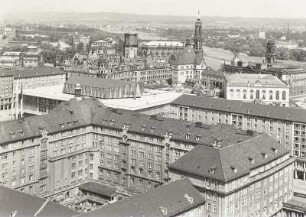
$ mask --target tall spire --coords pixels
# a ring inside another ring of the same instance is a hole
[[[197,19],[200,19],[200,9],[198,9],[198,15]]]

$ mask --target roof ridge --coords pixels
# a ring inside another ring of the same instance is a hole
[[[221,172],[223,180],[225,181],[225,176],[223,166],[223,160],[221,156],[220,149],[218,152],[221,164],[221,168],[222,172]]]

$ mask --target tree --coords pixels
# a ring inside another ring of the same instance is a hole
[[[77,46],[76,48],[76,52],[79,52],[84,51],[84,45],[81,41]]]

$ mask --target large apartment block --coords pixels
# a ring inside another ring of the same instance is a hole
[[[232,125],[242,130],[250,130],[262,133],[266,133],[275,139],[281,144],[290,149],[292,155],[297,157],[295,175],[296,178],[306,181],[306,112],[305,110],[280,107],[236,101],[230,101],[221,99],[206,97],[200,97],[187,95],[183,95],[172,102],[171,105],[170,111],[167,116],[173,118],[195,122],[201,122],[210,125],[215,125],[220,123]]]

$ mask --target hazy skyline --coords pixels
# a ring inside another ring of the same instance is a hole
[[[137,14],[164,15],[173,15],[196,16],[198,8],[200,10],[202,16],[214,16],[237,17],[256,17],[279,18],[306,18],[306,0],[221,0],[190,0],[186,1],[178,0],[64,0],[11,0],[9,1],[2,2],[0,12],[3,16],[8,13],[35,12],[111,12]]]

